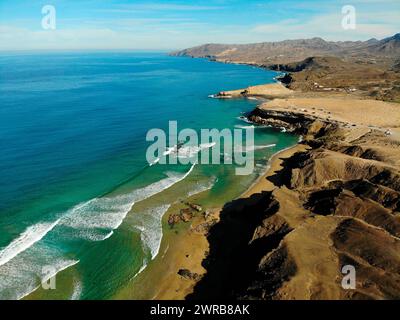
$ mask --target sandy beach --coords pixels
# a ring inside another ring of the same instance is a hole
[[[140,273],[113,298],[117,299],[183,300],[192,290],[196,280],[205,273],[205,269],[202,267],[201,263],[208,249],[208,243],[205,235],[205,231],[202,227],[213,220],[218,218],[218,208],[210,212],[207,221],[203,216],[199,214],[192,218],[189,223],[180,223],[171,228],[169,227],[164,228],[164,234],[160,250],[158,256]],[[175,205],[164,215],[163,219],[164,225],[168,225],[167,221],[170,214],[182,206]],[[182,276],[178,274],[179,270],[190,270],[191,274]]]
[[[311,152],[312,148],[305,143],[300,143],[295,146],[277,153],[270,159],[268,169],[240,198],[245,199],[267,192],[280,204],[278,211],[270,218],[266,219],[263,224],[267,234],[276,232],[283,226],[292,232],[282,240],[278,251],[283,250],[296,265],[298,270],[290,282],[282,283],[279,289],[273,294],[281,299],[308,298],[340,299],[346,296],[337,284],[339,275],[337,265],[339,261],[330,237],[346,218],[339,215],[325,217],[312,215],[304,208],[303,199],[306,195],[274,181],[278,173],[285,170],[285,163],[297,154]],[[367,144],[379,151],[390,165],[398,165],[399,149],[393,145],[398,137],[400,118],[397,104],[379,101],[362,99],[342,95],[334,97],[327,95],[309,97],[289,91],[280,84],[272,84],[247,90],[247,96],[270,98],[276,94],[275,98],[260,105],[258,109],[269,113],[304,117],[315,124],[309,126],[305,139],[309,138],[325,126],[334,125],[347,143],[362,141],[363,137],[370,135]],[[140,298],[163,299],[185,299],[194,289],[196,285],[207,273],[202,265],[210,249],[208,238],[209,224],[213,225],[219,218],[222,208],[216,208],[206,221],[201,217],[195,217],[189,225],[174,231],[168,231],[164,236],[163,247],[155,262],[135,282],[135,289],[143,293],[134,297]],[[338,154],[330,163],[326,170],[334,170],[336,160],[344,157]],[[240,95],[243,89],[225,94]],[[252,240],[257,238],[260,230],[256,229]],[[314,280],[309,278],[309,274],[319,274]],[[180,270],[187,270],[187,275],[179,275]],[[265,257],[273,258],[275,250]],[[394,142],[383,144],[379,141],[388,140]],[[289,98],[282,98],[282,93],[287,94]],[[323,283],[324,289],[316,289]],[[308,294],[303,288],[308,286]],[[368,295],[378,294],[375,292]]]
[[[400,0],[367,0],[348,3],[339,0],[319,6],[312,1],[208,1],[145,1],[135,0],[42,3],[34,0],[22,5],[17,1],[3,0],[6,17],[1,26],[4,41],[0,42],[0,139],[3,143],[0,158],[0,276],[0,300],[85,301],[129,300],[139,307],[134,314],[153,317],[170,317],[268,314],[274,301],[308,300],[400,300]]]
[[[286,99],[275,99],[262,105],[261,108],[272,110],[289,111],[294,111],[300,114],[304,114],[314,116],[324,120],[341,122],[350,125],[356,125],[360,127],[364,127],[382,129],[399,129],[400,123],[400,118],[399,105],[396,103],[365,99],[360,99],[347,96],[328,97],[315,95],[315,97],[297,97]]]
[[[272,83],[274,84],[269,84],[253,86],[248,87],[243,89],[221,92],[216,96],[220,98],[229,97],[235,98],[240,97],[259,97],[268,98],[289,97],[295,95],[294,91],[288,89],[280,83]]]
[[[201,216],[194,217],[189,224],[184,224],[174,228],[165,230],[159,255],[147,266],[145,270],[136,277],[133,282],[115,296],[116,299],[124,299],[128,298],[141,299],[168,300],[183,300],[186,296],[192,292],[197,279],[204,275],[206,271],[202,265],[209,249],[209,245],[207,238],[208,224],[213,224],[219,220],[219,215],[222,208],[214,208],[207,219]],[[276,187],[266,179],[282,168],[282,159],[289,157],[296,152],[306,149],[303,145],[295,145],[295,146],[279,152],[272,157],[270,161],[269,168],[240,198],[245,198],[262,191],[273,191]],[[187,270],[193,274],[186,277],[178,274],[179,270]],[[175,211],[172,207],[164,216],[164,223],[168,219],[169,213]]]

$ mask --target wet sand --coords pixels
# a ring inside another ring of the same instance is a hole
[[[200,277],[206,272],[201,263],[206,256],[209,246],[206,236],[207,233],[204,227],[213,221],[218,221],[221,208],[215,208],[210,211],[209,217],[205,220],[204,216],[199,214],[192,219],[190,223],[184,224],[178,224],[171,228],[168,226],[164,228],[164,234],[159,254],[153,261],[151,261],[144,271],[139,274],[125,287],[112,298],[118,299],[144,299],[167,300],[182,300],[193,290],[196,280],[183,277],[178,274],[178,270],[185,269]],[[281,168],[282,160],[305,148],[303,145],[297,145],[281,151],[274,155],[270,160],[269,166],[265,173],[245,192],[240,196],[244,198],[249,196],[262,190],[272,190],[276,187],[266,179]],[[166,225],[170,213],[176,211],[179,207],[171,207],[163,218],[163,224]]]
[[[164,236],[159,255],[149,265],[144,272],[140,274],[125,288],[114,297],[118,299],[183,299],[192,291],[197,280],[206,271],[202,266],[202,261],[206,257],[209,246],[207,239],[207,230],[194,230],[200,225],[219,219],[220,208],[215,208],[212,215],[205,221],[204,217],[200,216],[195,217],[190,223],[172,228],[164,228]],[[251,87],[247,89],[247,96],[276,98],[263,104],[259,108],[285,112],[288,111],[313,117],[329,122],[339,123],[342,127],[348,127],[351,134],[350,140],[354,140],[364,135],[372,129],[387,132],[396,139],[399,133],[400,114],[397,104],[373,100],[368,100],[345,96],[316,96],[302,95],[296,92],[296,96],[280,84]],[[276,154],[270,159],[268,169],[240,198],[246,198],[262,191],[273,191],[282,206],[280,213],[291,226],[296,226],[302,218],[304,209],[296,204],[298,200],[292,192],[284,187],[278,188],[267,178],[273,175],[282,168],[283,159],[289,158],[298,151],[305,151],[308,147],[302,144],[298,144],[293,147],[283,150]],[[178,274],[180,269],[185,269],[195,276],[191,278],[183,277]],[[224,93],[233,97],[241,95],[242,89]],[[163,219],[165,225],[169,215],[167,212]],[[288,98],[282,98],[283,94]]]

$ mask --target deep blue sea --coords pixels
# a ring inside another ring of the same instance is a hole
[[[256,129],[256,145],[261,146],[256,153],[257,169],[251,177],[241,179],[234,177],[232,166],[182,165],[167,166],[158,164],[150,167],[144,155],[149,144],[144,137],[150,128],[168,128],[168,120],[177,120],[179,128],[233,128],[245,124],[237,118],[257,105],[258,101],[210,99],[209,95],[216,92],[272,82],[277,73],[247,66],[217,63],[202,59],[171,57],[165,53],[99,52],[59,53],[0,53],[0,299],[19,299],[36,290],[42,281],[57,273],[64,288],[48,296],[43,292],[40,298],[81,299],[106,299],[111,297],[125,281],[131,279],[157,255],[162,237],[161,218],[171,204],[179,198],[206,192],[209,202],[217,205],[231,197],[238,196],[265,168],[268,159],[272,154],[297,142],[297,137],[268,128]],[[135,204],[150,198],[152,202],[145,209],[135,210]]]

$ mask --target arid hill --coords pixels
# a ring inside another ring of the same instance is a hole
[[[227,204],[221,212],[220,221],[211,228],[208,235],[210,246],[209,256],[202,262],[207,271],[187,299],[221,298],[246,299],[398,299],[400,295],[400,212],[400,173],[399,168],[400,142],[393,140],[382,131],[362,126],[349,126],[345,123],[324,119],[311,113],[312,109],[300,111],[297,107],[273,107],[269,102],[249,113],[249,120],[259,124],[279,122],[304,135],[304,142],[292,151],[280,156],[280,168],[274,161],[263,185],[249,191],[250,196]],[[356,286],[353,290],[342,287],[342,267],[351,265],[356,269]],[[363,108],[359,103],[356,108]]]
[[[365,41],[340,41],[338,42],[326,41],[321,38],[304,39],[296,40],[288,40],[277,42],[267,42],[251,44],[207,44],[172,53],[172,55],[211,58],[218,61],[261,64],[263,65],[278,64],[285,64],[300,61],[312,56],[334,56],[347,59],[366,59],[372,63],[390,60],[400,57],[400,33],[382,40],[372,39]]]
[[[400,101],[400,77],[399,73],[395,71],[399,64],[388,70],[384,65],[371,64],[361,60],[352,62],[345,61],[337,57],[324,56],[326,57],[309,57],[302,61],[294,63],[272,65],[268,68],[279,71],[283,71],[287,73],[281,80],[284,83],[291,89],[306,92],[347,92],[355,95],[371,97],[379,100],[392,101]]]
[[[392,69],[394,71],[398,73],[399,71],[400,73],[400,59],[397,59],[394,63]]]
[[[263,98],[268,100],[247,115],[247,120],[257,125],[273,127],[302,135],[302,142],[272,158],[268,172],[242,197],[225,205],[221,211],[218,223],[213,224],[206,233],[209,247],[202,265],[207,272],[197,279],[187,299],[351,299],[400,299],[400,107],[396,102],[400,102],[400,34],[382,40],[373,39],[363,42],[328,42],[318,38],[246,45],[207,45],[181,51],[174,55],[202,57],[218,61],[251,64],[283,72],[279,83],[255,86],[237,90],[220,92],[214,96],[222,99]],[[352,290],[342,286],[343,266],[353,266],[356,271],[356,286]]]
[[[345,92],[359,96],[364,96],[380,100],[400,102],[400,80],[399,67],[400,45],[400,33],[382,40],[372,39],[364,42],[360,41],[332,42],[318,38],[299,40],[289,40],[278,42],[270,42],[242,45],[209,44],[173,53],[171,54],[178,56],[205,57],[215,61],[237,63],[252,64],[269,69],[286,72],[286,76],[281,78],[282,82],[292,89],[305,92]]]

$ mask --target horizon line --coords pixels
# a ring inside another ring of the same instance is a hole
[[[113,48],[40,48],[24,49],[20,48],[10,49],[0,49],[0,53],[13,52],[33,52],[56,51],[58,52],[63,51],[128,51],[167,52],[171,52],[178,51],[201,46],[208,45],[248,45],[252,44],[273,43],[277,43],[287,41],[305,40],[320,39],[327,42],[367,42],[374,39],[379,41],[396,36],[396,35],[400,35],[400,31],[390,35],[381,38],[373,37],[366,40],[328,40],[320,36],[311,37],[307,38],[290,38],[282,40],[276,41],[265,41],[255,42],[235,43],[209,42],[193,45],[177,48],[117,48],[119,47]]]

